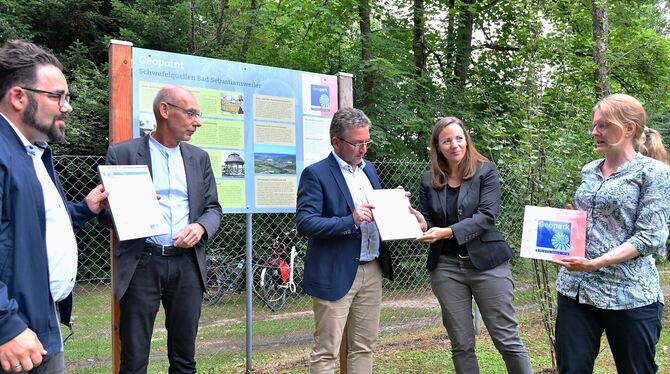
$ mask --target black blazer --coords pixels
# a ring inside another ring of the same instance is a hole
[[[189,222],[202,224],[206,232],[194,247],[204,289],[206,282],[206,267],[205,248],[209,239],[214,235],[218,228],[222,217],[222,211],[218,201],[217,189],[208,154],[204,150],[182,141],[180,145],[187,182],[187,190],[189,202]],[[118,242],[114,249],[115,262],[114,267],[114,293],[117,299],[121,299],[128,287],[144,248],[145,238],[141,238]],[[110,165],[147,165],[152,173],[148,135],[141,138],[137,138],[113,145],[108,148],[106,163]],[[99,222],[106,227],[113,227],[111,212],[108,208],[98,215]]]
[[[465,245],[473,265],[480,270],[492,269],[513,257],[513,251],[495,226],[495,222],[499,214],[501,191],[499,177],[496,166],[491,162],[480,163],[476,173],[472,178],[462,181],[457,201],[457,209],[458,222],[450,226],[459,245]],[[438,191],[432,187],[430,171],[422,176],[420,188],[420,210],[427,222],[429,228],[434,227],[446,227],[446,187]],[[426,268],[430,271],[435,270],[445,240],[440,240],[431,244],[429,251]]]

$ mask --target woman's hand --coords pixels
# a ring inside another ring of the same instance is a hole
[[[624,262],[640,256],[640,252],[631,244],[626,242],[597,258],[590,260],[580,256],[571,256],[552,260],[553,263],[563,266],[570,271],[584,271],[591,272],[610,265]]]
[[[416,218],[418,223],[419,223],[421,230],[425,232],[427,229],[427,223],[422,213],[415,209],[410,206],[409,209],[411,214],[413,214]]]
[[[416,239],[424,243],[429,243],[431,244],[438,240],[447,239],[451,238],[453,236],[453,232],[451,228],[447,227],[448,228],[432,227],[428,231],[424,232],[424,235]]]
[[[599,263],[598,259],[589,260],[583,257],[577,256],[570,256],[552,260],[552,262],[558,265],[563,266],[569,271],[575,271],[590,272],[595,271],[602,267]]]

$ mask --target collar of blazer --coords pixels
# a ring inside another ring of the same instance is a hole
[[[194,183],[193,183],[195,175],[193,175],[196,171],[193,155],[188,144],[180,143],[180,149],[184,165],[187,188],[187,195],[190,196],[195,193],[194,189]],[[152,163],[149,142],[149,133],[142,138],[140,147],[138,147],[136,164],[141,165],[143,164],[148,166],[150,174],[153,178]],[[194,214],[194,199],[189,198],[189,222],[191,223],[195,221]]]
[[[356,209],[352,197],[341,170],[340,166],[335,158],[331,153],[328,157],[329,162],[330,170],[333,176],[338,187],[344,196],[351,211],[352,212]],[[365,159],[366,166],[363,171],[367,177],[371,184],[373,188],[377,189],[381,187],[377,178],[372,171],[373,169],[369,161]]]
[[[462,180],[459,190],[457,201],[457,215],[461,216],[460,215],[463,209],[462,204],[464,199],[472,190],[471,186],[474,179],[478,177],[481,171],[481,166],[472,178]],[[447,187],[444,187],[443,189],[437,192],[443,211],[445,222],[447,218],[447,208],[446,203]]]
[[[136,164],[146,164],[149,169],[150,175],[153,175],[149,142],[149,138],[150,134],[146,134],[142,139],[142,146],[138,147]],[[184,163],[185,171],[187,175],[187,181],[188,177],[189,170],[194,167],[193,163],[193,159],[191,151],[188,146],[184,146],[184,143],[180,143],[180,149]]]

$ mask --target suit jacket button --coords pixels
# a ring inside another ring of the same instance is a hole
[[[354,260],[355,262],[359,262],[361,260],[359,258],[355,258]]]

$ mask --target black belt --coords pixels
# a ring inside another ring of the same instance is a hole
[[[359,261],[359,265],[365,265],[372,262],[376,261],[376,259],[372,259],[372,260],[363,261]]]
[[[471,259],[469,255],[464,256],[459,254],[458,256],[459,264],[464,268],[472,269],[476,269],[476,268],[471,261]]]
[[[164,256],[179,256],[184,254],[184,248],[181,248],[173,246],[163,245],[159,245],[147,242],[145,244],[145,248],[149,252],[153,254]]]

